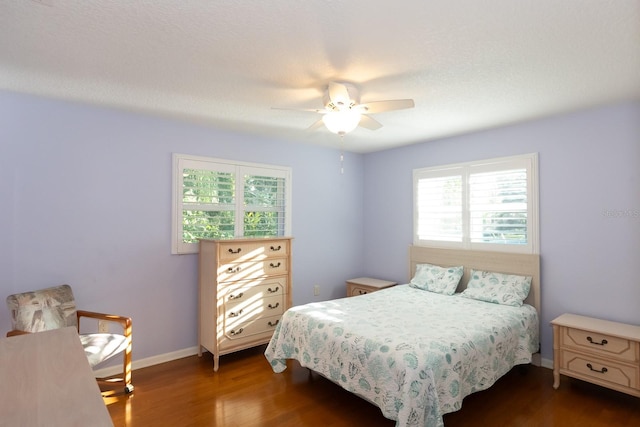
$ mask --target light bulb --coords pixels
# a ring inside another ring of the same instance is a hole
[[[328,130],[339,135],[343,135],[352,131],[358,126],[362,115],[358,112],[353,110],[348,109],[346,110],[330,112],[323,115],[322,119]]]

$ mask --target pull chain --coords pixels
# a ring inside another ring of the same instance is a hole
[[[344,148],[344,134],[340,134],[340,141],[341,139],[340,146],[340,168],[341,174],[344,174],[344,151],[343,146]]]

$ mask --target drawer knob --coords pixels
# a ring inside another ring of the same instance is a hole
[[[274,323],[270,321],[268,322],[268,326],[273,327],[277,326],[279,322],[279,320],[275,320],[277,321]]]
[[[229,295],[229,299],[232,300],[242,298],[243,294],[242,292],[236,295],[233,294]]]
[[[602,369],[600,370],[594,369],[593,366],[589,363],[587,363],[586,366],[592,371],[605,374],[608,371],[606,367],[602,367]]]
[[[238,273],[240,271],[240,267],[238,266],[236,267],[229,267],[227,271],[229,272],[227,273]]]
[[[228,251],[229,253],[233,254],[237,254],[241,252],[241,248],[238,248],[238,249],[234,251],[234,250],[230,248]]]
[[[229,317],[237,317],[242,314],[243,310],[243,309],[238,310],[240,311],[235,312],[231,312],[229,313]]]
[[[279,303],[278,301],[275,305],[274,307],[272,304],[269,304],[268,307],[270,309],[274,309],[278,307],[279,307]]]
[[[237,330],[232,330],[230,331],[230,335],[234,336],[237,335],[241,334],[243,332],[243,328],[241,328],[236,331]]]
[[[267,291],[270,293],[274,293],[278,292],[279,288],[279,286],[274,289],[272,289],[269,287]]]
[[[600,342],[596,342],[591,338],[593,337],[588,336],[587,339],[588,342],[592,344],[597,345],[603,346],[607,344],[609,342],[605,339],[604,339]]]
[[[277,268],[281,266],[281,262],[279,262],[276,264],[271,263],[269,264],[271,268]]]
[[[270,246],[271,251],[277,251],[281,250],[281,245],[276,246],[278,247]]]

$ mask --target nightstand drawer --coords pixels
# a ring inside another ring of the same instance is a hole
[[[348,295],[346,296],[354,296],[363,295],[373,291],[369,288],[361,287],[362,286],[351,285],[353,286],[348,286]]]
[[[595,355],[600,355],[607,358],[615,357],[617,359],[634,362],[638,360],[637,347],[636,343],[629,340],[604,334],[591,332],[583,330],[564,327],[562,334],[562,342],[564,346],[588,352]]]
[[[566,350],[562,351],[562,361],[561,368],[575,374],[579,377],[586,377],[595,381],[593,382],[605,382],[634,389],[638,389],[638,367],[625,365],[626,364],[602,360],[590,356],[586,356]]]
[[[396,282],[366,277],[359,277],[361,278],[350,279],[346,281],[347,291],[347,297],[362,295],[374,292],[379,290],[397,285]]]

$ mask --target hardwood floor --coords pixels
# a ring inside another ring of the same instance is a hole
[[[286,371],[281,374],[273,373],[263,355],[265,346],[221,357],[219,373],[213,373],[211,355],[207,353],[201,358],[194,356],[134,371],[133,380],[136,389],[132,395],[104,398],[115,427],[182,426],[270,427],[316,426],[329,427],[356,426],[381,427],[394,426],[395,422],[384,418],[378,408],[351,394],[322,377],[303,368],[296,362],[290,362]],[[562,376],[559,390],[552,389],[552,370],[531,366],[526,369],[516,368],[503,377],[490,389],[467,397],[460,412],[444,415],[445,427],[548,426],[566,427],[571,426],[625,426],[640,425],[640,399]]]

